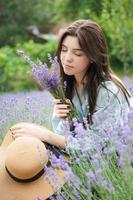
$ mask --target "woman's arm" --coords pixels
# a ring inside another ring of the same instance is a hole
[[[65,138],[63,135],[59,135],[57,131],[57,133],[53,132],[45,127],[30,123],[22,122],[24,123],[19,123],[15,125],[10,129],[12,133],[14,138],[20,137],[23,136],[31,136],[39,138],[40,140],[50,144],[58,147],[63,148],[65,147]],[[55,106],[54,107],[54,115],[55,115],[57,119],[55,120],[58,125],[58,121],[63,120],[69,113],[69,106],[70,102],[68,99],[67,102],[69,104],[62,104],[60,100],[61,99],[54,99]]]
[[[62,135],[57,134],[47,129],[48,130],[43,129],[42,132],[43,130],[42,139],[41,140],[52,145],[56,146],[60,148],[65,148],[65,137]]]
[[[65,147],[65,137],[61,135],[59,135],[51,131],[45,127],[30,123],[22,122],[23,123],[19,123],[15,125],[11,128],[10,129],[14,138],[25,136],[30,136],[38,138],[42,141],[43,141],[50,144],[58,147],[63,148]]]

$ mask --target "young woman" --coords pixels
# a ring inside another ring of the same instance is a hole
[[[54,131],[51,131],[44,127],[39,126],[34,124],[26,123],[21,123],[17,124],[10,129],[12,133],[14,138],[26,135],[36,137],[45,142],[60,148],[75,148],[71,141],[69,141],[62,131],[62,125],[63,121],[70,113],[69,107],[69,103],[72,103],[75,107],[78,113],[80,122],[83,122],[85,117],[89,125],[90,129],[87,130],[87,135],[88,141],[90,133],[99,140],[103,140],[106,135],[106,133],[101,129],[100,124],[96,125],[93,121],[93,114],[96,114],[102,119],[108,118],[111,110],[118,125],[124,120],[124,116],[127,115],[130,105],[130,95],[129,93],[123,84],[119,79],[112,71],[110,67],[109,58],[108,52],[104,35],[99,25],[97,25],[94,21],[88,20],[78,20],[73,23],[65,30],[60,39],[57,51],[57,54],[60,65],[60,70],[62,85],[65,81],[67,82],[66,95],[68,99],[68,103],[68,104],[62,104],[61,103],[60,99],[55,99],[54,102],[55,103],[53,117],[52,122]],[[91,146],[91,142],[87,144]]]

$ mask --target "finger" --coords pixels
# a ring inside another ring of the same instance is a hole
[[[17,129],[22,127],[23,123],[19,123],[14,125],[9,129],[12,130]]]
[[[10,131],[20,130],[22,128],[20,127],[14,127],[10,128]]]
[[[57,114],[56,115],[61,117],[65,117],[63,116],[67,117],[69,114],[70,116],[70,112],[59,112],[61,111],[57,112]]]
[[[12,131],[12,135],[20,134],[24,134],[24,131],[20,129],[21,130],[16,130]]]
[[[69,104],[71,104],[71,101],[68,99],[65,101]]]
[[[57,117],[60,118],[65,118],[69,115],[65,114],[57,114]]]
[[[19,137],[22,137],[24,135],[20,134],[17,134],[13,135],[14,140],[15,139]]]
[[[61,100],[59,99],[55,99],[52,101],[56,104],[62,103],[61,102]]]
[[[57,110],[57,112],[56,110],[57,114],[67,114],[71,112],[68,110]]]
[[[28,124],[32,124],[30,123],[25,122],[21,122],[19,123],[18,123],[12,126],[11,129],[14,128],[16,128],[24,126]]]
[[[20,129],[28,125],[31,125],[31,123],[23,122],[16,124],[10,128],[11,131],[16,129]]]
[[[22,137],[32,137],[28,135],[26,136],[22,134],[17,134],[12,137],[15,139]]]
[[[54,107],[56,107],[56,109],[68,109],[70,106],[66,104],[58,104]]]

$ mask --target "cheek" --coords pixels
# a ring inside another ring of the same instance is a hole
[[[84,68],[85,70],[86,66],[87,68],[90,63],[88,59],[81,59],[77,60],[78,67],[79,65],[81,67],[82,65],[83,70]]]

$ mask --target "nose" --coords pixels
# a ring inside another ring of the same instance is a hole
[[[73,60],[73,56],[71,52],[70,51],[66,52],[66,54],[64,55],[64,59],[65,63],[70,62],[74,61]]]

